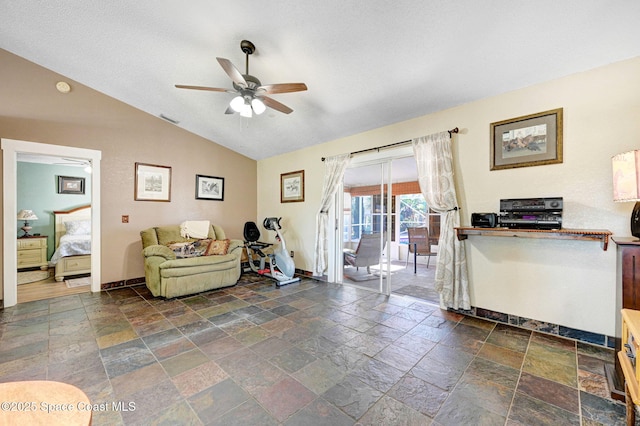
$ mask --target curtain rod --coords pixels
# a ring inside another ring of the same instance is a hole
[[[377,147],[373,148],[366,149],[353,152],[350,153],[351,156],[358,154],[383,149],[397,146],[406,144],[412,142],[411,138],[410,140],[407,140],[398,142]],[[450,138],[453,133],[459,133],[459,131],[458,127],[453,128],[455,129],[448,130],[448,131]],[[322,157],[321,160],[325,162],[326,157]]]

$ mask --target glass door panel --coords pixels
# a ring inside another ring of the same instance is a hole
[[[353,166],[347,169],[343,184],[344,189],[343,208],[343,269],[342,282],[349,285],[371,289],[389,295],[390,288],[387,271],[388,267],[388,258],[387,254],[391,237],[395,230],[394,218],[390,213],[395,210],[393,201],[387,192],[389,176],[389,165],[388,161],[365,165]]]

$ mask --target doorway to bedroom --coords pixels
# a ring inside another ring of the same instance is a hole
[[[6,139],[2,139],[3,163],[3,225],[4,229],[3,252],[3,307],[9,307],[18,303],[18,279],[22,282],[38,279],[38,272],[50,274],[49,262],[58,243],[54,223],[56,211],[69,210],[69,206],[60,207],[56,203],[63,202],[75,204],[70,210],[75,210],[79,207],[88,207],[83,217],[75,217],[87,223],[83,226],[89,228],[89,250],[91,254],[84,257],[78,265],[77,274],[88,275],[88,285],[67,284],[65,279],[51,282],[49,278],[31,283],[21,284],[20,295],[30,294],[20,298],[20,302],[50,298],[65,294],[89,291],[100,292],[100,168],[101,152],[95,150]],[[23,161],[35,157],[45,158],[48,163],[64,163],[54,165],[74,168],[43,172],[47,166],[35,161]],[[51,198],[46,205],[38,204],[42,194],[37,193],[43,187]],[[34,290],[36,284],[48,284]],[[31,274],[20,274],[20,272],[34,272]],[[26,278],[18,275],[33,275]]]
[[[18,303],[45,299],[90,291],[90,263],[85,259],[72,258],[77,270],[66,276],[59,262],[69,262],[68,258],[61,258],[64,254],[86,255],[90,254],[91,237],[90,231],[91,183],[93,169],[89,160],[19,152],[17,158],[16,200],[19,218],[25,212],[33,217],[29,223],[30,228],[27,233],[22,229],[18,231],[18,270],[17,274],[18,296]],[[63,218],[68,217],[70,211],[74,212],[74,224],[84,224],[85,231],[70,240],[62,234]],[[78,268],[82,261],[86,263],[83,270]]]

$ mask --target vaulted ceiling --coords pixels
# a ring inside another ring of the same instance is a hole
[[[180,122],[176,125],[256,160],[310,146],[640,55],[640,3],[636,0],[605,1],[595,0],[487,1],[389,0],[285,0],[271,1],[71,0],[56,2],[0,0],[0,47],[151,114],[162,115]],[[250,58],[250,72],[265,84],[305,82],[309,90],[270,96],[294,110],[288,115],[268,108],[264,114],[250,118],[224,113],[234,94],[176,89],[175,84],[209,86],[232,89],[231,81],[215,58],[227,58],[244,74],[245,57],[239,46],[244,38],[256,44],[256,51]]]

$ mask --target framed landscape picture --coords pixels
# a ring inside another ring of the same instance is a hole
[[[196,199],[212,200],[223,201],[224,197],[224,178],[211,176],[200,175],[196,175]]]
[[[85,178],[81,177],[58,176],[58,194],[85,194]]]
[[[135,163],[135,192],[134,199],[137,201],[158,201],[169,202],[171,195],[171,167],[140,163]]]
[[[493,123],[490,124],[491,132],[491,161],[490,170],[495,170],[563,163],[562,139],[563,135],[563,108],[538,113]]]
[[[292,202],[304,202],[304,170],[303,170],[281,174],[281,203]]]

